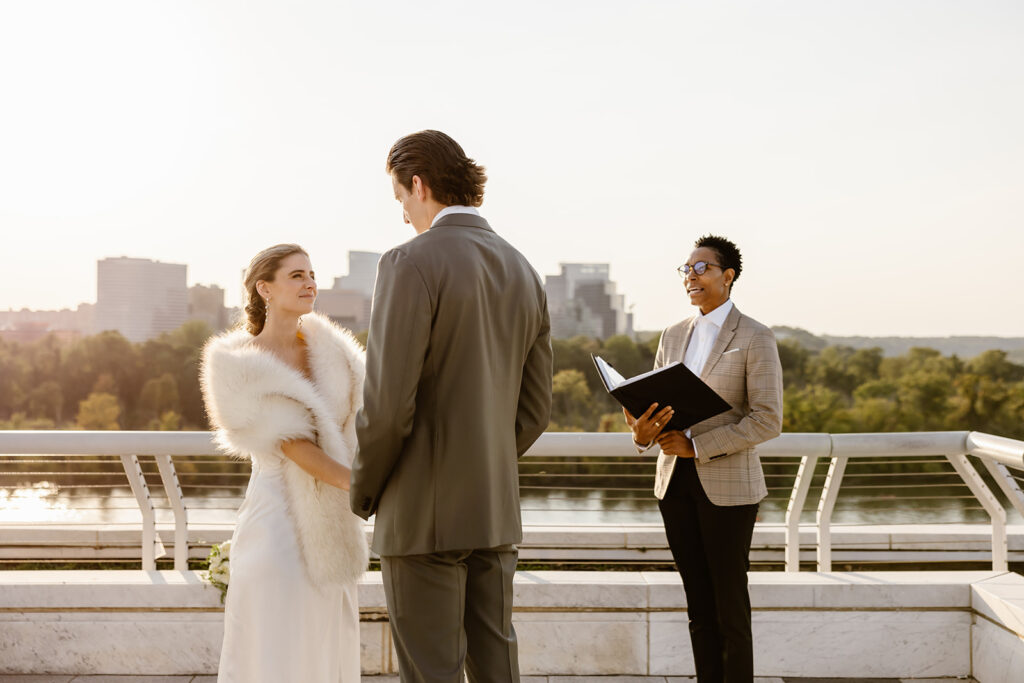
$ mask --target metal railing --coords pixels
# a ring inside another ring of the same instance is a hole
[[[845,478],[874,476],[846,472],[850,466],[886,459],[888,465],[948,463],[953,471],[924,473],[931,477],[957,477],[969,494],[958,497],[977,500],[991,524],[991,558],[993,570],[1007,570],[1007,511],[967,456],[976,457],[1011,506],[1024,517],[1024,495],[1020,486],[1024,465],[1024,442],[981,433],[959,432],[847,434],[785,434],[758,447],[768,472],[770,493],[785,504],[785,570],[800,570],[800,524],[819,463],[828,465],[819,489],[816,515],[818,571],[831,571],[833,514]],[[163,548],[157,535],[157,510],[154,493],[164,496],[174,522],[174,568],[188,568],[189,510],[175,461],[182,465],[199,459],[223,461],[208,432],[160,432],[0,431],[0,491],[6,486],[3,480],[37,474],[12,464],[38,462],[32,458],[67,458],[60,463],[120,463],[142,521],[142,567],[151,570]],[[545,433],[521,461],[523,494],[530,490],[584,492],[596,481],[592,469],[642,464],[643,471],[601,475],[623,480],[624,485],[601,490],[621,495],[618,500],[650,501],[651,455],[637,455],[628,434]],[[848,489],[915,491],[915,487],[947,487],[947,483],[890,484],[851,484]],[[244,487],[235,484],[228,499],[230,508],[236,507]],[[114,471],[86,472],[69,467],[70,473],[113,476]],[[200,491],[212,486],[191,482],[184,489]],[[218,479],[248,476],[241,472],[217,474]],[[109,483],[74,485],[82,488],[115,486]],[[915,496],[919,500],[935,500],[947,495]],[[191,480],[202,476],[197,473],[185,475]],[[559,466],[568,472],[552,472]]]

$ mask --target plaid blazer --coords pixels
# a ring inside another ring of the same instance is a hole
[[[703,488],[712,504],[725,506],[757,503],[767,495],[765,480],[755,446],[780,435],[782,422],[782,371],[774,334],[769,328],[743,314],[734,306],[725,320],[701,374],[701,378],[732,406],[731,410],[698,423],[690,429],[697,455],[696,468]],[[655,361],[655,369],[677,360],[681,363],[694,328],[696,316],[666,328],[661,338]],[[664,498],[677,458],[659,452],[654,492],[658,499]]]

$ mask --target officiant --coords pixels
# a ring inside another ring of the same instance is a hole
[[[735,243],[721,236],[708,235],[696,240],[694,250],[678,269],[691,304],[699,309],[694,315],[665,329],[655,359],[655,369],[679,360],[730,404],[732,409],[700,422],[685,431],[664,431],[673,407],[653,405],[637,419],[625,411],[638,450],[660,446],[654,487],[671,551],[682,580],[686,597],[690,636],[699,683],[752,683],[754,674],[750,606],[747,581],[751,540],[760,501],[768,494],[756,446],[779,435],[782,423],[782,372],[775,337],[768,327],[741,313],[730,298],[742,270],[742,257]]]

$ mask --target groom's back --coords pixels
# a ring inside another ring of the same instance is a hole
[[[374,547],[381,555],[403,555],[467,548],[486,548],[521,541],[517,457],[547,426],[550,404],[551,357],[546,297],[539,276],[516,249],[490,229],[485,220],[472,214],[448,214],[428,231],[384,255],[421,279],[425,306],[429,306],[429,331],[423,347],[411,338],[408,352],[416,357],[401,361],[417,373],[411,430],[402,440],[401,451],[378,503]],[[373,327],[367,345],[375,344]],[[360,429],[374,431],[373,424]]]

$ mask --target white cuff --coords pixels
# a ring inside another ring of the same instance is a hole
[[[653,440],[647,444],[641,444],[637,442],[634,435],[633,439],[633,443],[637,450],[638,454],[643,453],[652,448],[655,442]]]

